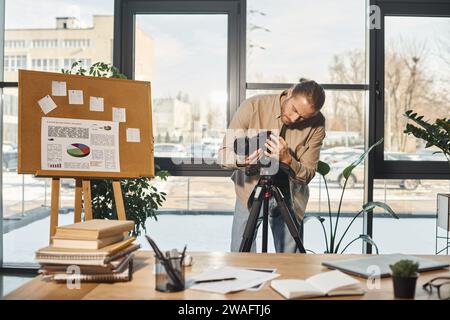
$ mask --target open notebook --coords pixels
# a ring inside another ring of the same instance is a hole
[[[271,280],[271,287],[285,297],[289,299],[298,298],[308,298],[326,296],[351,295],[361,295],[365,293],[359,281],[346,274],[339,271],[329,271],[331,272],[320,273],[304,280],[296,279],[291,279]]]

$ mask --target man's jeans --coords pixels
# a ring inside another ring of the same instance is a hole
[[[269,223],[272,233],[276,252],[287,252],[291,253],[296,252],[297,246],[285,223],[279,205],[278,207],[274,197],[272,197],[269,202]],[[238,252],[241,244],[244,232],[249,216],[249,210],[243,207],[238,199],[236,201],[232,227],[231,252]],[[257,229],[254,235],[251,251],[256,252],[256,240]],[[262,204],[258,220],[257,227],[258,229],[263,217],[263,206]],[[293,217],[294,222],[299,230],[298,217]],[[287,196],[285,200],[290,208],[290,200]]]

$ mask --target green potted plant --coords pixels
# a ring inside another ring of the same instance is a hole
[[[391,270],[392,274],[393,281],[394,295],[397,298],[411,299],[414,298],[415,294],[417,279],[419,275],[418,270],[419,264],[411,260],[404,259],[399,261],[394,264],[389,266]]]
[[[134,220],[135,224],[135,229],[131,232],[134,237],[140,235],[142,230],[146,231],[145,225],[147,218],[153,218],[157,220],[156,214],[158,209],[166,199],[166,193],[159,191],[152,183],[152,179],[148,178],[139,178],[135,179],[121,179],[121,187],[127,220]],[[117,219],[117,215],[112,184],[110,180],[101,179],[91,180],[91,197],[93,217],[96,219]],[[109,64],[101,62],[97,62],[87,69],[83,68],[82,61],[76,61],[72,65],[70,70],[61,70],[65,74],[74,74],[86,76],[103,77],[126,79],[127,78],[124,74],[120,73],[119,69]],[[155,177],[160,179],[165,182],[170,174],[164,170],[160,170],[159,166],[155,165]]]
[[[325,246],[325,253],[344,253],[347,248],[352,244],[360,240],[364,242],[369,243],[374,247],[377,254],[379,253],[378,247],[369,235],[365,234],[362,234],[351,240],[344,246],[344,241],[348,231],[357,218],[363,214],[371,211],[377,207],[382,209],[393,218],[398,219],[398,217],[388,204],[376,201],[372,202],[368,202],[364,204],[359,212],[355,213],[351,220],[343,232],[339,235],[338,226],[341,215],[341,211],[344,194],[347,186],[347,183],[352,174],[353,169],[359,165],[375,147],[382,143],[383,139],[381,139],[374,144],[358,158],[343,170],[342,175],[345,179],[342,189],[340,199],[335,217],[333,217],[329,192],[326,175],[330,172],[331,168],[328,164],[322,161],[319,161],[317,171],[322,177],[324,182],[327,196],[328,208],[329,229],[327,233],[326,219],[320,216],[311,215],[304,218],[303,221],[305,223],[313,218],[319,221],[323,230]]]

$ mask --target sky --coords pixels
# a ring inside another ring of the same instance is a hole
[[[211,93],[220,92],[226,93],[227,87],[227,15],[138,15],[136,19],[137,25],[154,40],[154,63],[155,73],[153,87],[157,95],[166,96],[176,94],[181,91],[195,97],[203,96],[205,92]]]
[[[365,0],[359,0],[302,0],[248,0],[247,37],[248,42],[257,46],[247,52],[247,82],[295,82],[301,77],[312,78],[321,83],[329,82],[329,67],[334,55],[343,54],[352,50],[365,50]],[[219,102],[226,91],[226,53],[227,21],[225,15],[141,15],[137,17],[138,26],[154,40],[155,53],[153,86],[156,90],[154,96],[162,96],[173,95],[180,91],[188,92],[192,97],[202,97],[207,92]],[[23,0],[6,0],[6,28],[30,28],[55,27],[55,16],[76,16],[84,26],[92,26],[92,14],[113,14],[114,0],[47,0],[43,1]],[[405,38],[428,39],[428,44],[435,42],[432,38],[443,37],[442,30],[450,30],[450,19],[430,18],[408,20],[396,19],[390,21],[389,39],[395,42],[401,34]],[[440,65],[436,58],[432,70],[441,70]]]
[[[6,0],[5,9],[5,29],[16,28],[54,28],[56,23],[55,20],[56,17],[66,16],[75,17],[79,19],[83,26],[92,26],[92,15],[113,15],[114,9],[114,0],[25,0]]]

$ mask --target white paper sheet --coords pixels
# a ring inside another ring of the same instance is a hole
[[[49,95],[46,95],[46,96],[39,100],[38,103],[41,109],[44,113],[44,114],[48,114],[48,113],[56,108],[57,108],[57,106],[53,100]]]
[[[66,82],[62,81],[52,81],[52,95],[55,96],[67,96]]]
[[[101,112],[105,111],[104,110],[104,98],[102,97],[92,97],[91,95],[90,100],[90,111]]]
[[[126,122],[126,112],[125,108],[112,107],[112,121],[115,122]]]
[[[126,131],[126,141],[129,142],[140,142],[140,129],[138,128],[127,128]]]
[[[245,267],[245,269],[262,272],[271,273],[276,273],[277,269],[275,268],[267,268],[249,267]],[[257,291],[261,289],[264,286],[265,282],[264,282],[257,285],[248,289],[245,290],[249,291]]]
[[[118,124],[110,121],[83,120],[79,119],[58,118],[42,117],[41,130],[41,169],[46,170],[91,171],[108,172],[120,172],[119,146],[119,132]]]
[[[69,104],[79,105],[83,105],[83,91],[81,90],[69,90]]]
[[[220,267],[222,268],[212,269],[207,271],[199,275],[194,277],[194,281],[202,280],[226,278],[235,276],[236,280],[232,280],[213,282],[195,284],[190,287],[190,289],[213,292],[216,293],[224,294],[232,292],[239,291],[254,287],[259,284],[273,279],[279,276],[279,274],[256,271],[232,267]]]

